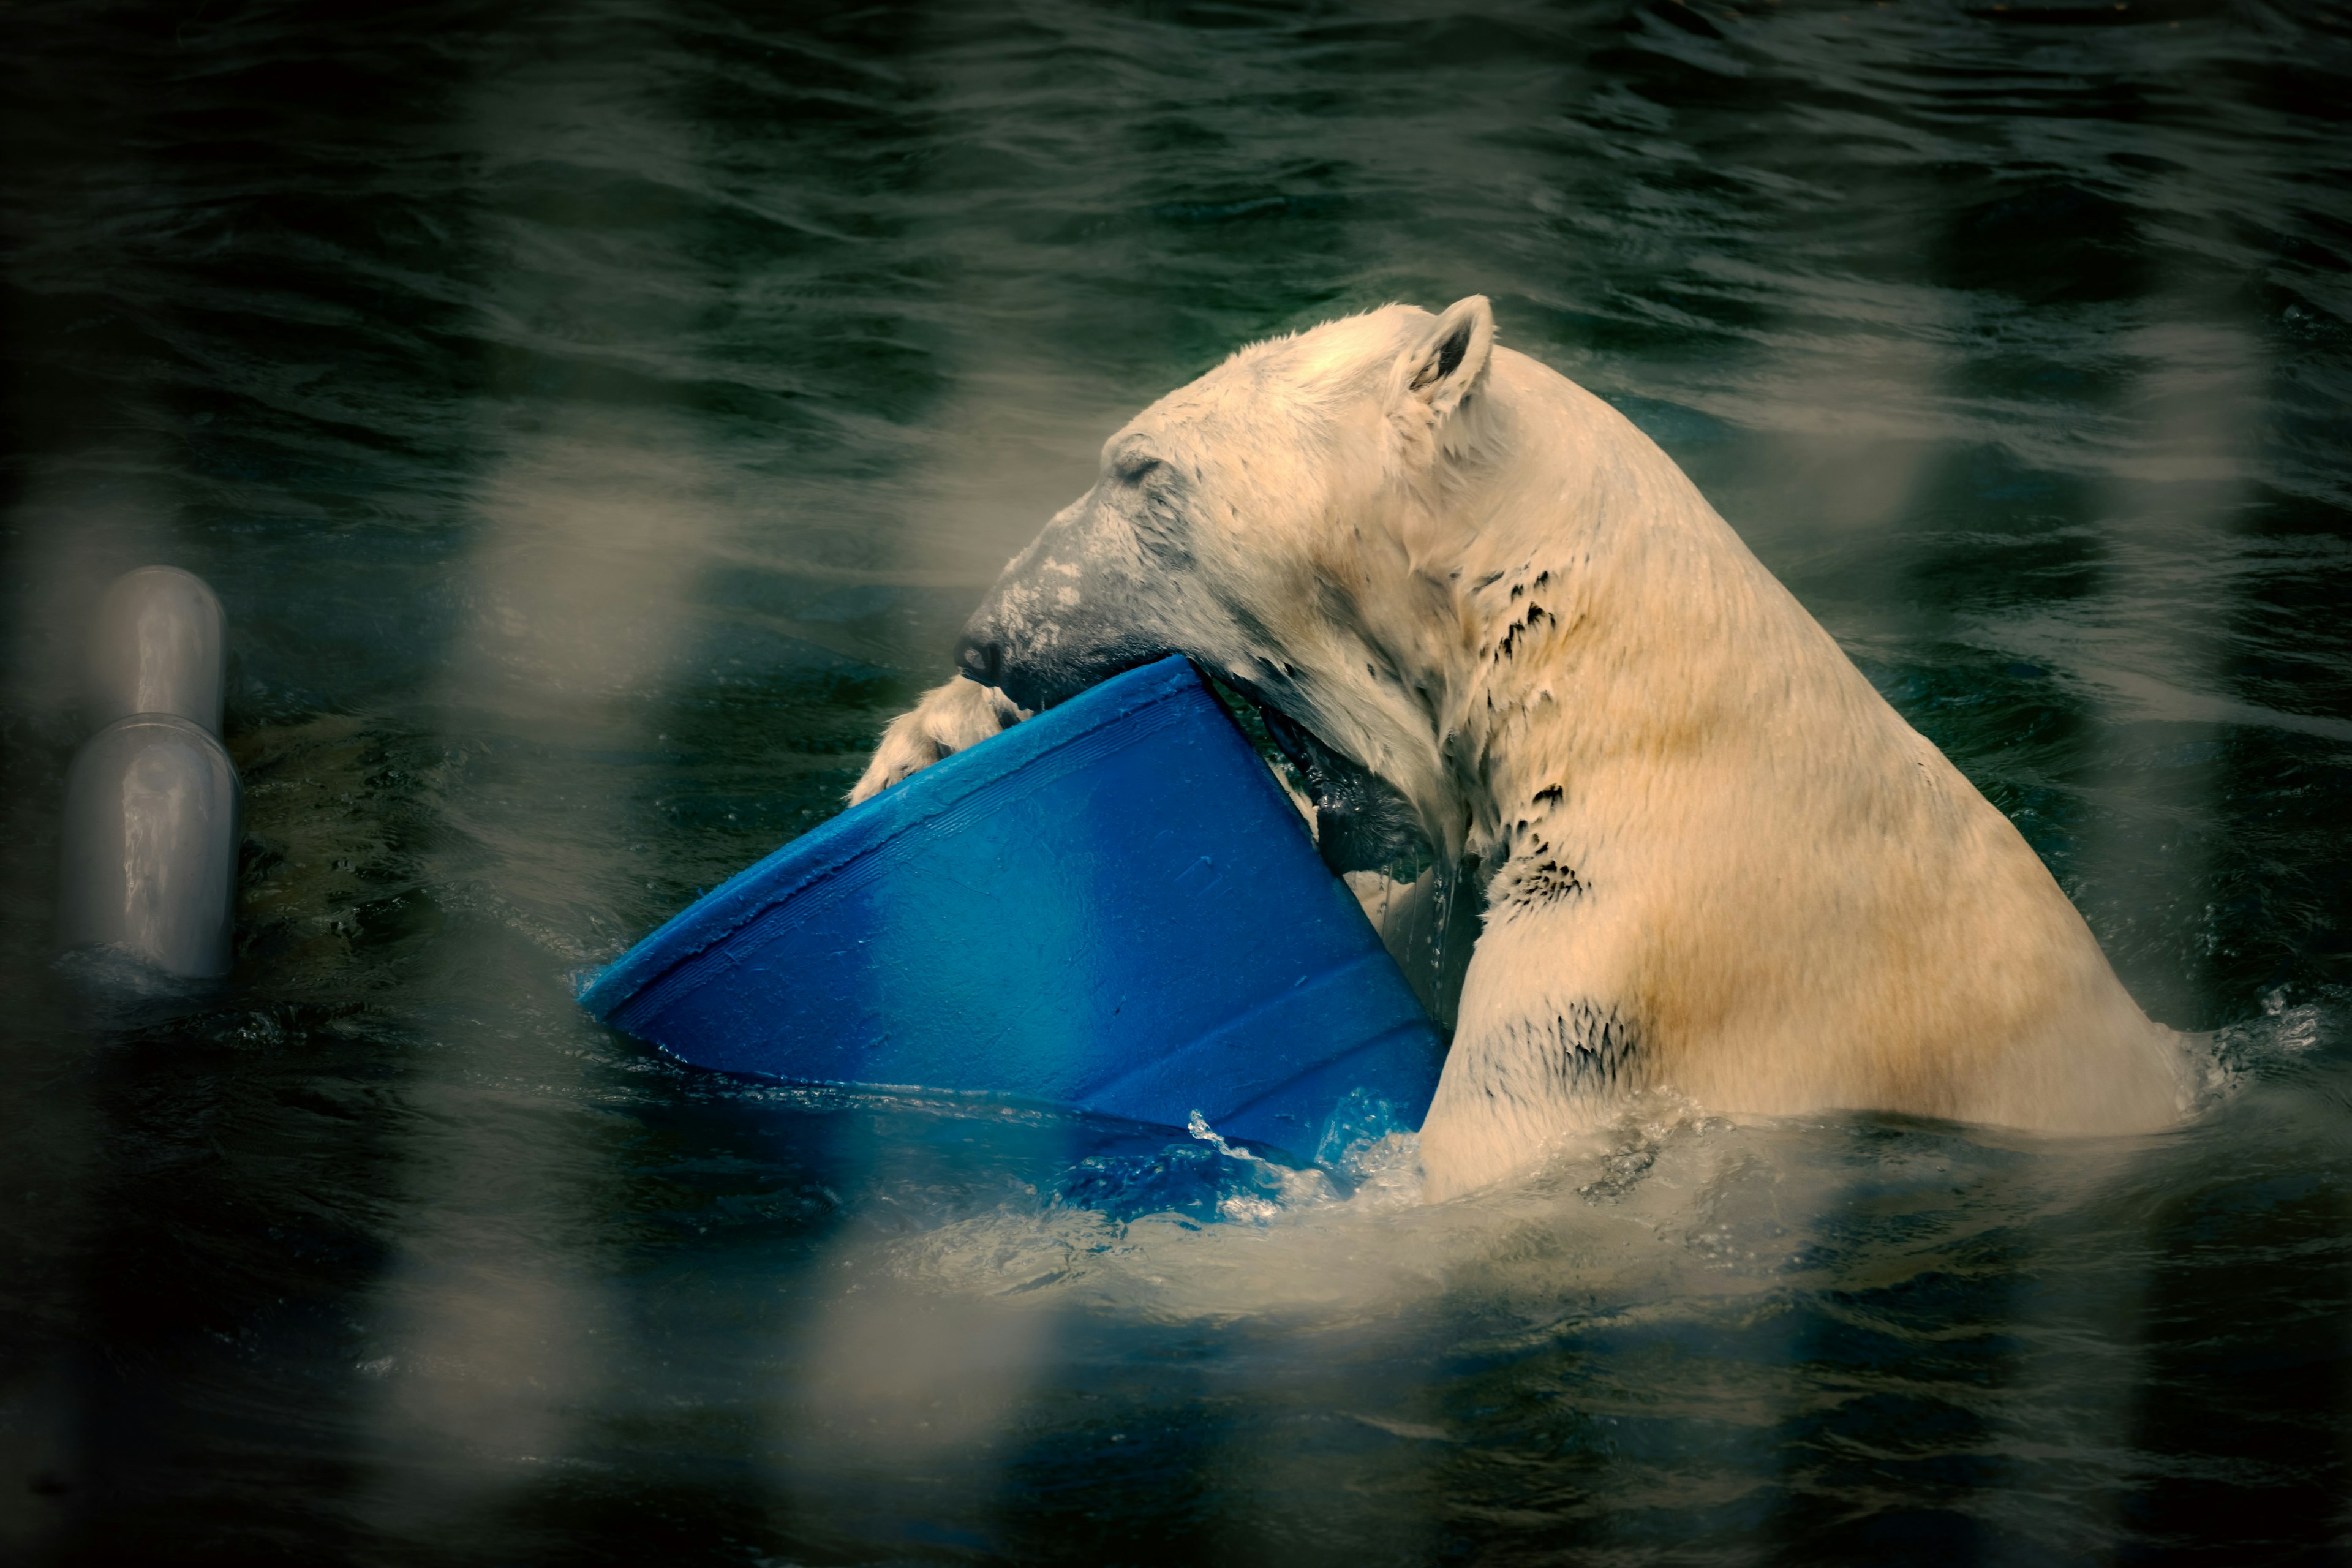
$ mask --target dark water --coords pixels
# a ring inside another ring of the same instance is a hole
[[[0,918],[0,1557],[32,1562],[2342,1563],[2352,1558],[2352,10],[2254,3],[1318,5],[307,5],[24,4],[0,14],[6,143],[5,856]],[[833,807],[883,720],[943,671],[957,626],[999,563],[1088,478],[1103,435],[1242,341],[1398,297],[1433,306],[1489,293],[1507,340],[1613,399],[1661,440],[1902,709],[2021,824],[2158,1017],[2216,1035],[2213,1106],[2173,1135],[2084,1144],[1866,1117],[1628,1126],[1525,1189],[1429,1209],[1394,1170],[1339,1203],[1300,1188],[1235,1221],[1116,1215],[1049,1201],[1065,1171],[1113,1131],[730,1086],[666,1066],[578,1015],[565,980]],[[243,948],[224,994],[97,1009],[46,958],[72,637],[104,579],[149,560],[200,571],[227,604],[237,659],[227,728],[248,789]]]

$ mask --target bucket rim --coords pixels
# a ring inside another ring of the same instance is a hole
[[[597,1019],[607,1022],[644,992],[810,887],[955,807],[987,786],[1139,710],[1207,689],[1188,658],[1175,654],[1117,675],[1021,723],[949,756],[801,834],[690,903],[603,969],[583,978],[578,1001]]]

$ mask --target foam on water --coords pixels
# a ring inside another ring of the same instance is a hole
[[[1905,1206],[1906,1227],[1930,1226],[1944,1247],[2004,1211],[1994,1172],[2031,1172],[2044,1202],[2066,1208],[2093,1202],[2116,1172],[2196,1132],[2193,1124],[2167,1138],[2092,1143],[1874,1119],[1741,1120],[1711,1115],[1673,1095],[1651,1094],[1607,1128],[1563,1140],[1531,1179],[1435,1206],[1422,1203],[1416,1138],[1401,1131],[1352,1142],[1333,1164],[1292,1168],[1234,1150],[1196,1120],[1192,1141],[1149,1152],[1094,1155],[1066,1170],[1038,1203],[1013,1202],[893,1244],[887,1267],[899,1280],[950,1295],[1027,1296],[1042,1307],[1075,1301],[1144,1319],[1226,1319],[1251,1314],[1305,1322],[1328,1310],[1346,1318],[1459,1294],[1472,1279],[1515,1295],[1574,1299],[1718,1297],[1787,1287],[1820,1267],[1824,1226],[1840,1223],[1865,1186],[1875,1204]]]

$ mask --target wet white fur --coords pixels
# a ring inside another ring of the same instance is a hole
[[[998,690],[959,677],[927,693],[917,707],[899,716],[887,726],[868,765],[849,795],[853,805],[958,751],[988,738],[1030,715]]]
[[[1560,1136],[1609,1117],[1631,1089],[1669,1088],[1720,1112],[1778,1113],[1862,1107],[2072,1133],[2159,1128],[2179,1114],[2178,1038],[2144,1017],[2050,874],[2004,816],[1890,707],[1656,446],[1614,410],[1535,360],[1495,345],[1487,301],[1474,296],[1440,317],[1396,305],[1251,348],[1145,411],[1106,445],[1104,476],[1010,571],[996,597],[1030,637],[1060,636],[1046,589],[1084,563],[1090,582],[1133,582],[1139,616],[1207,666],[1228,669],[1408,795],[1437,845],[1494,868],[1488,915],[1466,976],[1455,1040],[1421,1141],[1433,1201],[1521,1173]],[[1006,700],[960,678],[892,725],[856,798],[1003,725]],[[1139,454],[1182,479],[1185,572],[1155,578],[1117,508]],[[1439,374],[1439,344],[1466,345],[1451,374]]]

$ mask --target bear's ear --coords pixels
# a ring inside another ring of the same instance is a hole
[[[1451,414],[1486,368],[1496,330],[1490,303],[1484,295],[1472,295],[1455,302],[1439,316],[1424,336],[1399,358],[1393,384],[1397,397],[1419,400],[1439,422]]]

